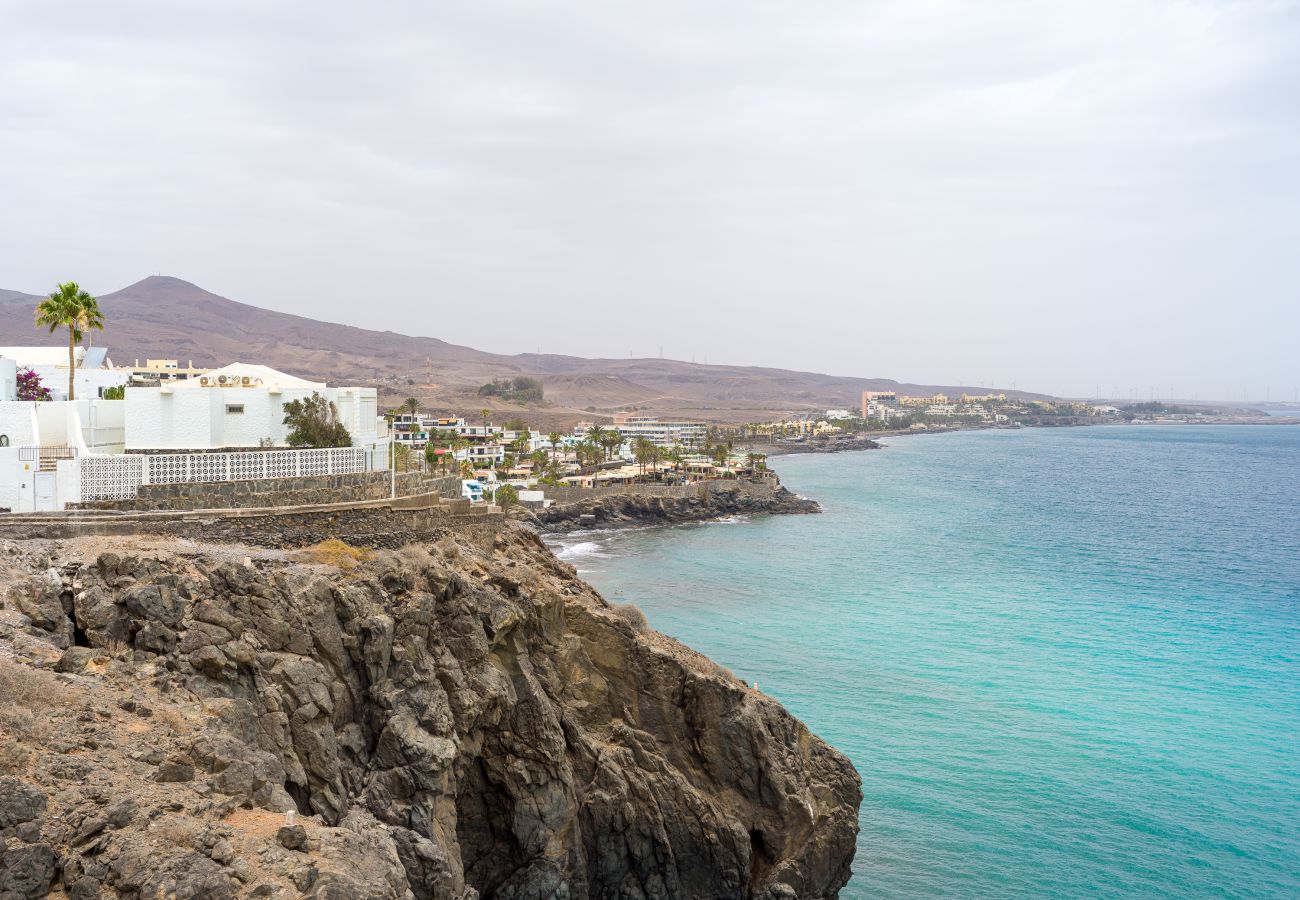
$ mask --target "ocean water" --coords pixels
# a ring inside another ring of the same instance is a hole
[[[638,603],[655,627],[698,649],[776,698],[853,760],[863,779],[862,831],[847,897],[1300,897],[1300,428],[1288,426],[1124,426],[897,437],[883,451],[773,459],[788,488],[822,501],[825,514],[564,536],[553,545],[610,599]]]

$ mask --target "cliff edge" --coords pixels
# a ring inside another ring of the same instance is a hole
[[[435,542],[370,553],[339,546],[282,552],[141,537],[0,543],[0,895],[27,898],[60,891],[70,897],[589,898],[833,898],[849,877],[861,794],[852,764],[770,699],[598,595],[522,526],[479,541],[448,533]]]

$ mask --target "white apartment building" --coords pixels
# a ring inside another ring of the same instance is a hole
[[[622,435],[625,444],[631,444],[639,438],[644,438],[659,447],[670,447],[677,443],[690,447],[702,445],[707,437],[707,426],[702,423],[678,421],[662,421],[656,416],[621,414],[615,416],[610,428],[615,429]]]
[[[381,439],[375,388],[348,387],[328,388],[324,383],[312,382],[262,366],[235,363],[202,376],[152,388],[130,387],[125,391],[126,415],[125,447],[127,451],[202,450],[233,448],[283,447],[290,429],[283,423],[285,403],[320,394],[335,405],[340,419],[351,434],[354,447],[374,448]]]

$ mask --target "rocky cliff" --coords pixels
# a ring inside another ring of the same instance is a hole
[[[476,541],[449,533],[434,542],[370,554],[341,547],[293,552],[138,538],[0,544],[0,580],[6,587],[0,618],[0,897],[37,897],[53,891],[72,897],[587,898],[832,898],[848,878],[861,791],[853,766],[776,703],[599,596],[523,528]]]
[[[524,518],[545,531],[563,531],[581,528],[607,528],[633,524],[662,525],[705,520],[732,515],[820,513],[822,509],[816,501],[801,497],[778,485],[757,485],[730,483],[703,483],[689,496],[658,496],[640,493],[633,487],[623,493],[599,494],[573,502],[557,503],[549,508],[532,511]]]

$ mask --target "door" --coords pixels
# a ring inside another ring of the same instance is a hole
[[[36,472],[34,481],[35,499],[35,511],[54,511],[58,509],[56,493],[56,472]]]

